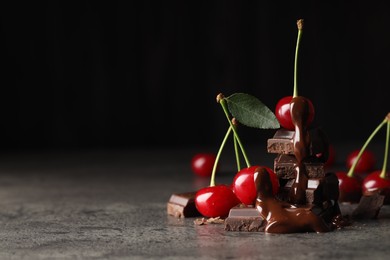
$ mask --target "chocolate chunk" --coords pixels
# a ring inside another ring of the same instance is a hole
[[[308,179],[306,193],[305,192],[306,198],[306,204],[314,204],[318,205],[322,207],[323,203],[329,201],[338,201],[339,195],[339,189],[338,180],[337,176],[333,173],[326,173],[324,178],[314,178]],[[283,201],[287,201],[289,192],[294,181],[294,179],[290,179],[284,182],[280,182],[281,184],[277,197]]]
[[[314,201],[316,197],[315,193],[319,184],[321,180],[322,179],[309,179],[308,182],[308,186],[305,193],[306,197],[306,203],[311,205]],[[275,196],[279,199],[283,201],[288,201],[290,189],[291,189],[291,185],[295,179],[291,179],[290,181],[289,179],[285,185],[280,187],[278,194]]]
[[[197,209],[196,210],[195,201],[195,196],[196,192],[187,192],[185,193],[176,193],[172,194],[167,204],[167,214],[179,218],[196,217],[201,215]]]
[[[323,205],[325,201],[326,202],[333,201],[338,201],[339,197],[339,182],[337,177],[336,174],[329,172],[330,173],[326,173],[325,177],[321,179],[316,189],[314,189],[314,194],[313,203],[319,206]]]
[[[274,161],[274,170],[278,177],[282,179],[294,179],[296,174],[295,170],[297,162],[295,157],[292,155],[279,154]],[[324,169],[324,163],[320,161],[314,157],[309,157],[302,163],[305,165],[308,178],[321,178],[325,176]]]
[[[291,131],[282,128],[278,130],[277,130],[273,138],[267,140],[267,149],[268,153],[289,154],[294,154],[293,143],[293,139],[295,132]]]
[[[238,231],[257,232],[264,231],[265,226],[266,222],[261,215],[257,209],[253,207],[240,207],[238,206],[231,209],[228,216],[225,220],[225,230],[230,231]]]
[[[363,195],[361,198],[357,207],[352,213],[352,217],[356,219],[373,219],[377,218],[378,215],[380,210],[383,205],[384,200],[384,196],[379,194],[380,193],[374,193],[370,195]]]
[[[267,152],[270,153],[285,154],[294,155],[294,147],[293,142],[295,134],[295,131],[287,130],[282,128],[277,130],[273,138],[267,140]],[[329,142],[327,137],[321,128],[317,128],[309,129],[310,140],[311,140],[308,148],[309,150],[309,155],[316,157],[323,162],[327,161],[329,153]]]

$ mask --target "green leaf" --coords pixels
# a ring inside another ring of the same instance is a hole
[[[251,127],[263,129],[275,129],[281,127],[276,117],[272,111],[258,99],[251,95],[243,93],[236,93],[226,98],[226,99],[230,113],[242,124]]]

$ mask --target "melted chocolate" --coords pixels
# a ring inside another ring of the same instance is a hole
[[[327,232],[332,230],[331,226],[326,223],[323,219],[312,212],[310,207],[296,207],[291,204],[279,200],[274,197],[272,191],[272,184],[268,173],[264,168],[260,167],[256,170],[255,183],[258,193],[256,204],[256,208],[267,222],[264,231],[268,233],[284,233],[307,232]]]
[[[294,182],[290,191],[289,199],[290,203],[303,205],[306,204],[306,190],[308,181],[308,177],[306,172],[306,168],[303,162],[305,158],[309,155],[310,136],[307,130],[306,123],[309,116],[309,104],[306,98],[299,96],[292,98],[290,105],[290,109],[292,121],[295,127],[295,133],[293,143],[294,154],[296,158],[297,162],[295,167],[296,177]]]

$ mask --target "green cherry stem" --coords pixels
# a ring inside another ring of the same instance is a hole
[[[234,135],[233,137],[234,141],[234,149],[236,158],[237,170],[240,171],[241,169],[240,157],[239,155],[238,148],[238,144],[237,140]],[[234,126],[236,127],[237,125],[236,119],[234,117],[232,120]]]
[[[215,178],[217,166],[218,163],[223,149],[230,134],[232,130],[232,126],[230,126],[227,131],[223,140],[216,156],[216,158],[213,167],[210,182],[210,187],[216,186],[215,185]]]
[[[221,104],[222,107],[226,117],[227,118],[229,123],[232,128],[234,135],[235,139],[236,139],[241,150],[243,156],[245,160],[247,167],[250,167],[251,165],[247,156],[244,148],[237,132],[236,129],[230,119],[226,102],[225,98],[223,94],[219,94],[217,97],[217,102]]]
[[[298,33],[296,47],[295,53],[294,70],[294,84],[293,97],[297,97],[298,95],[298,90],[297,83],[298,79],[297,75],[298,65],[298,57],[299,47],[303,31],[303,19],[298,19],[300,20],[297,20]]]
[[[371,134],[366,141],[363,146],[360,150],[356,158],[356,159],[349,170],[347,174],[348,177],[352,177],[356,166],[362,155],[364,151],[373,138],[376,134],[382,127],[383,125],[387,123],[389,119],[389,114],[376,128]]]
[[[388,119],[387,121],[387,125],[386,140],[385,147],[384,160],[381,173],[380,176],[382,178],[386,178],[387,161],[388,157],[389,144],[390,138],[390,122]]]

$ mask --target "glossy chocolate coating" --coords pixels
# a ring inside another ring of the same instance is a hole
[[[279,200],[274,197],[272,193],[272,184],[268,173],[264,168],[260,167],[255,175],[255,183],[258,193],[256,201],[256,208],[267,222],[264,231],[268,233],[284,233],[307,232],[327,232],[332,230],[332,227],[326,223],[323,219],[312,212],[310,207],[296,207],[293,205]]]
[[[295,168],[296,175],[295,180],[290,191],[289,201],[294,204],[301,205],[306,204],[306,191],[308,179],[307,173],[303,163],[303,160],[310,154],[309,152],[310,136],[307,130],[306,122],[309,115],[309,104],[306,98],[300,96],[292,98],[290,105],[290,109],[292,121],[295,127],[295,133],[293,141],[294,154],[297,161]]]

